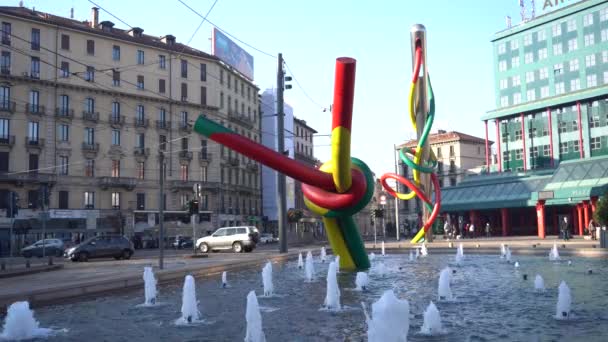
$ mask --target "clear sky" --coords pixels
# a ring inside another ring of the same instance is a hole
[[[419,22],[427,27],[428,62],[436,97],[436,128],[459,131],[483,137],[484,131],[480,116],[494,107],[494,92],[491,36],[506,27],[505,16],[510,14],[514,24],[520,23],[518,0],[396,0],[390,1],[374,0],[310,0],[306,1],[268,0],[219,0],[208,18],[223,30],[260,49],[274,55],[281,51],[295,77],[314,102],[293,81],[293,89],[286,91],[286,101],[294,107],[294,115],[304,120],[321,134],[330,134],[331,114],[320,109],[332,103],[335,58],[345,55],[357,59],[357,69],[352,138],[352,154],[366,162],[377,175],[394,171],[393,145],[414,137],[407,115],[407,95],[411,70],[409,27]],[[130,25],[143,28],[146,34],[160,36],[173,33],[179,42],[186,43],[202,20],[176,0],[96,0],[95,2]],[[84,0],[25,0],[25,6],[68,17],[72,6],[75,10],[75,19],[88,20],[92,3]],[[276,60],[242,45],[255,59],[255,83],[263,90],[276,84]],[[205,23],[189,45],[210,53],[211,24]],[[329,137],[314,138],[316,157],[324,162],[330,157]],[[183,0],[204,15],[215,0]],[[119,29],[127,27],[102,10],[99,19],[113,21]],[[18,5],[18,0],[2,1],[7,5]],[[490,139],[494,140],[494,125],[490,123]]]

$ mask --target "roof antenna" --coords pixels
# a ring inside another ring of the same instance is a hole
[[[20,0],[19,3],[19,7],[24,7],[24,4],[22,0]]]
[[[520,11],[521,19],[522,22],[526,21],[526,13],[524,0],[519,0]]]
[[[531,0],[531,7],[532,5],[531,14],[531,19],[534,19],[535,17],[535,1],[533,0]]]
[[[74,19],[74,10],[73,6],[70,10],[70,18],[73,19]]]

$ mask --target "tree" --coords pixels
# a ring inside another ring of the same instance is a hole
[[[608,192],[606,192],[599,200],[596,205],[596,209],[593,215],[594,216],[594,220],[599,224],[603,226],[607,226],[608,224]]]

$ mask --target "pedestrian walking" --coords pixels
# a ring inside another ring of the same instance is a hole
[[[475,238],[476,236],[475,227],[474,223],[471,223],[469,227],[469,232],[470,238]]]
[[[489,238],[491,237],[491,229],[490,222],[488,221],[485,226],[485,229],[486,237]]]
[[[569,239],[569,222],[568,217],[564,217],[562,221],[561,227],[562,237],[564,241],[568,241]]]
[[[596,226],[593,219],[590,219],[587,229],[590,236],[592,240],[596,240]]]

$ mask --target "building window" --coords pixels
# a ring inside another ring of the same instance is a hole
[[[69,207],[69,192],[67,191],[59,191],[58,194],[58,209],[68,209]]]
[[[85,177],[94,177],[95,175],[95,160],[93,159],[86,159],[85,164]]]
[[[522,160],[523,158],[523,150],[521,149],[516,149],[515,152],[515,159],[518,160]]]
[[[535,89],[534,89],[527,90],[527,94],[526,92],[527,97],[527,101],[532,101],[536,100],[536,93]]]
[[[601,149],[601,137],[594,137],[590,139],[590,144],[591,150],[597,150]]]
[[[145,133],[137,133],[136,136],[136,140],[135,147],[139,149],[144,149],[145,147]]]
[[[512,85],[515,86],[520,86],[521,84],[521,77],[518,75],[512,77]]]
[[[584,38],[584,46],[586,47],[594,44],[594,33],[590,33],[592,34],[585,35]]]
[[[37,57],[31,57],[31,68],[30,77],[34,79],[39,79],[40,77],[40,59]]]
[[[112,160],[111,177],[120,177],[120,160]]]
[[[604,63],[608,63],[608,51],[603,51],[602,54],[602,62]]]
[[[505,43],[499,43],[498,46],[498,53],[500,54],[504,54],[506,51],[506,47]]]
[[[165,135],[159,135],[159,146],[160,150],[165,151],[166,151],[166,145],[167,139]]]
[[[587,75],[587,87],[593,87],[597,86],[597,75],[593,74],[591,75]]]
[[[0,108],[6,110],[10,109],[11,105],[11,97],[10,92],[11,88],[7,86],[1,86],[0,89]]]
[[[145,210],[145,193],[137,193],[136,198],[137,206],[137,210]]]
[[[159,65],[160,69],[166,69],[166,56],[162,55],[159,55]]]
[[[583,18],[583,23],[584,27],[590,26],[593,25],[593,13],[587,13]]]
[[[499,88],[502,90],[506,89],[507,87],[508,89],[508,79],[501,79],[499,82]]]
[[[563,47],[561,43],[559,42],[558,42],[554,45],[553,46],[553,53],[555,56],[562,55],[563,51]]]
[[[534,55],[531,51],[530,53],[526,53],[524,56],[525,60],[525,64],[529,64],[534,62]]]
[[[608,71],[604,71],[603,76],[603,82],[604,84],[608,84]]]
[[[590,115],[589,118],[589,124],[590,128],[600,127],[600,120],[599,115]]]
[[[120,118],[121,112],[120,107],[121,109],[120,102],[112,102],[112,109],[111,116],[113,121],[118,121]]]
[[[11,46],[11,23],[6,22],[2,22],[2,44]]]
[[[0,61],[0,65],[1,71],[0,69],[1,74],[10,74],[11,60],[11,55],[9,51],[2,51]]]
[[[532,35],[530,34],[528,34],[524,36],[524,46],[528,46],[532,44]]]
[[[544,98],[549,97],[550,93],[549,92],[549,86],[542,86],[540,90],[540,98]]]
[[[68,175],[68,172],[69,160],[67,156],[60,156],[59,159],[60,167],[59,171],[60,175]]]
[[[559,23],[552,26],[552,36],[555,37],[560,36],[562,34],[561,27],[561,23]]]
[[[203,86],[201,86],[201,105],[206,106],[207,104],[207,88]]]
[[[188,97],[187,93],[188,86],[187,88],[187,83],[181,83],[181,101],[187,101],[187,97]]]
[[[95,100],[92,98],[86,98],[85,101],[85,112],[90,113],[94,113],[95,111]]]
[[[188,181],[188,165],[180,165],[180,180],[183,181]]]
[[[548,56],[547,48],[541,48],[543,49],[539,49],[538,53],[538,57],[541,61],[547,58]]]
[[[502,96],[500,99],[501,108],[502,107],[507,107],[509,105],[509,101],[508,96]]]
[[[111,195],[111,203],[112,209],[120,209],[120,193],[116,192],[112,192]]]
[[[557,63],[559,64],[555,64],[553,68],[554,74],[555,76],[559,75],[563,73],[563,63]]]
[[[555,84],[555,94],[558,95],[563,94],[565,91],[565,87],[564,82],[560,82]]]
[[[499,64],[499,71],[501,71],[502,72],[507,70],[507,65],[506,61],[500,61]]]
[[[207,80],[206,65],[207,64],[202,63],[200,65],[200,80],[204,82],[208,81]]]
[[[605,29],[601,30],[601,41],[604,42],[608,40],[608,29]]]
[[[515,141],[520,140],[522,140],[522,133],[521,129],[517,129],[519,130],[515,130]]]
[[[113,82],[113,86],[120,86],[120,72],[115,70],[113,70],[112,73]]]
[[[63,62],[62,60],[61,65],[61,77],[64,78],[68,78],[70,74],[69,67],[69,62]]]
[[[142,50],[137,50],[137,64],[141,65],[144,64],[144,51]]]
[[[560,154],[564,154],[568,153],[568,143],[566,142],[562,142],[559,144]]]
[[[28,140],[29,144],[38,144],[39,142],[39,122],[31,121],[29,122],[28,123]]]
[[[570,81],[570,89],[571,91],[575,91],[580,90],[580,79],[577,78]]]
[[[63,142],[68,142],[69,140],[69,125],[65,124],[60,124],[58,128],[59,134],[59,140]]]
[[[540,80],[547,79],[548,77],[548,68],[546,67],[539,69],[539,78]]]
[[[89,145],[93,145],[95,142],[95,133],[94,128],[90,127],[85,127],[85,135],[84,139],[85,144]]]
[[[596,61],[595,54],[591,54],[593,55],[588,55],[585,57],[585,61],[586,67],[591,67],[596,65]]]
[[[112,145],[116,146],[120,146],[120,130],[112,130],[111,136],[112,142],[111,140]]]
[[[535,158],[539,157],[539,153],[538,148],[539,147],[535,146],[529,149],[530,156],[533,158]]]
[[[455,150],[453,145],[450,145],[449,148],[449,156],[451,157],[455,157]]]
[[[513,104],[516,105],[521,103],[521,93],[517,93],[513,94]]]
[[[165,80],[163,79],[159,79],[159,93],[163,93],[164,95],[165,91]]]
[[[115,61],[119,61],[120,59],[120,54],[121,56],[120,50],[120,46],[114,45],[113,46],[112,55],[112,59]]]
[[[546,32],[542,30],[537,32],[537,41],[542,42],[540,41],[545,41],[546,39]]]
[[[87,54],[90,55],[94,55],[95,53],[95,47],[94,40],[87,40],[86,42],[86,46]]]
[[[188,112],[186,111],[181,111],[180,114],[180,127],[187,127],[188,125]]]
[[[31,90],[29,96],[28,111],[32,113],[39,113],[40,111],[40,105],[39,107],[40,100],[40,96],[39,91],[35,90]]]
[[[575,152],[579,152],[579,147],[580,149],[579,142],[578,140],[574,140],[573,143],[573,151]]]
[[[38,190],[28,190],[28,208],[31,209],[37,209],[39,205],[39,194]]]
[[[201,181],[203,182],[207,182],[208,180],[208,168],[205,166],[201,166]]]
[[[93,192],[84,192],[84,205],[85,209],[94,209],[95,205],[95,193]]]
[[[31,49],[34,50],[39,51],[40,49],[40,30],[35,28],[32,28],[31,35]]]
[[[520,63],[520,59],[519,56],[516,56],[511,59],[511,66],[512,68],[516,68],[519,67]]]
[[[569,19],[567,23],[567,32],[571,32],[576,30],[576,20],[574,19]]]
[[[530,72],[526,72],[525,77],[526,75],[526,83],[529,83],[534,82],[535,78],[534,75],[534,71],[528,71]]]
[[[137,89],[142,90],[144,89],[144,76],[140,75],[138,75],[137,78]]]
[[[567,131],[567,123],[563,121],[559,121],[558,124],[558,132],[561,133],[566,133]]]
[[[550,145],[543,145],[543,156],[550,156]]]
[[[570,71],[575,71],[579,70],[579,61],[578,59],[574,59],[569,62],[569,67]]]
[[[578,46],[577,43],[577,39],[575,38],[568,41],[568,50],[569,52],[577,50]]]
[[[608,7],[606,7],[600,10],[600,20],[601,22],[608,21]]]
[[[183,59],[179,62],[181,62],[181,77],[183,78],[187,78],[188,76],[187,77],[188,64],[187,60],[183,60]]]
[[[69,35],[65,34],[62,34],[61,37],[61,49],[65,50],[69,50],[70,48],[70,39]]]
[[[145,116],[145,109],[143,105],[137,105],[136,110],[136,120],[139,124],[143,124],[143,123]]]

